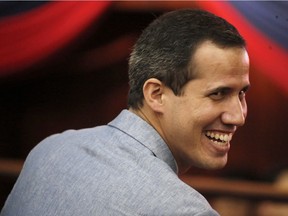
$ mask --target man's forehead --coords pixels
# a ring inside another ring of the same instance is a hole
[[[189,66],[189,70],[193,78],[199,77],[207,75],[212,76],[218,74],[222,74],[227,73],[236,75],[237,74],[246,74],[249,70],[249,57],[247,52],[245,48],[239,47],[230,47],[222,48],[217,46],[211,42],[207,41],[201,44],[203,45],[198,47],[191,59]]]

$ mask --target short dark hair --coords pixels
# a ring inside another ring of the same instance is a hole
[[[128,98],[128,106],[132,108],[137,109],[143,106],[143,86],[146,80],[150,78],[156,78],[172,89],[175,95],[181,95],[182,89],[185,84],[193,78],[193,74],[189,68],[191,59],[197,48],[203,42],[208,40],[214,42],[217,46],[226,47],[246,47],[245,41],[235,27],[222,18],[203,10],[185,9],[178,10],[166,13],[155,20],[143,31],[133,48],[129,61],[129,82],[130,88]]]

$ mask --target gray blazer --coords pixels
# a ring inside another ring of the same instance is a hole
[[[169,149],[163,140],[153,128],[139,117],[127,110],[123,110],[114,120],[107,125],[81,130],[70,130],[48,137],[40,143],[31,151],[26,160],[22,171],[2,211],[1,216],[85,216],[127,215],[131,216],[142,215],[169,215],[173,216],[188,215],[218,215],[211,207],[203,196],[178,178],[177,173],[177,165]]]

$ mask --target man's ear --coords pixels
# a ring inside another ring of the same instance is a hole
[[[150,78],[144,83],[143,87],[143,91],[144,99],[146,103],[152,110],[156,112],[161,113],[163,112],[163,105],[162,96],[164,88],[164,87],[163,83],[159,80],[155,78]]]

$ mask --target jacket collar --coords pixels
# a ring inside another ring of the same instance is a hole
[[[126,109],[124,109],[115,119],[107,124],[117,128],[135,139],[140,143],[150,150],[156,157],[162,160],[169,165],[176,174],[178,174],[178,170],[176,162],[170,150],[167,145],[162,138],[154,128],[140,117]]]

